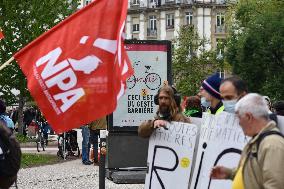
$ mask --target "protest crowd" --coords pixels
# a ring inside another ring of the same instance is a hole
[[[194,117],[200,117],[204,111],[212,115],[217,115],[226,112],[234,114],[238,117],[239,124],[243,131],[245,136],[251,137],[243,149],[242,154],[237,167],[233,168],[229,168],[219,165],[213,166],[210,175],[211,179],[229,179],[233,180],[232,189],[253,188],[273,188],[277,189],[284,188],[284,170],[283,163],[278,163],[284,159],[284,138],[277,126],[278,123],[277,116],[283,116],[283,111],[284,105],[283,101],[278,101],[272,104],[269,97],[254,93],[250,93],[245,82],[239,78],[235,76],[224,79],[220,78],[219,72],[210,76],[204,80],[197,95],[186,98],[183,103],[183,107],[179,106],[181,98],[178,93],[173,87],[167,86],[160,88],[155,98],[155,102],[158,106],[158,110],[154,119],[143,122],[139,127],[138,132],[139,136],[144,137],[149,137],[153,132],[159,128],[163,128],[167,129],[167,122],[173,121],[190,123],[190,119]],[[183,109],[183,116],[180,109]],[[185,114],[189,118],[184,118]]]
[[[14,60],[25,76],[28,89],[35,105],[23,107],[18,104],[8,104],[9,99],[0,98],[0,189],[17,188],[17,181],[24,154],[19,138],[31,141],[39,154],[41,148],[46,152],[52,144],[51,137],[55,136],[57,153],[59,164],[69,158],[78,164],[72,168],[73,173],[88,171],[88,175],[81,176],[63,177],[72,174],[62,172],[61,179],[72,180],[86,176],[85,180],[90,180],[99,175],[100,189],[104,188],[106,178],[112,181],[115,171],[131,177],[135,171],[143,173],[144,188],[154,189],[158,188],[195,189],[215,188],[250,189],[284,189],[284,99],[276,99],[250,90],[244,80],[233,74],[223,78],[221,72],[211,73],[200,82],[199,91],[182,97],[172,80],[171,43],[157,43],[153,40],[148,44],[155,45],[148,49],[146,42],[137,43],[138,40],[132,40],[132,44],[125,42],[124,26],[129,24],[127,14],[130,1],[119,1],[115,3],[109,1],[97,0],[70,16],[59,14],[67,18],[54,27],[46,27],[47,32],[26,46],[21,44],[11,59],[0,66],[0,71]],[[154,30],[147,29],[147,33],[157,35],[156,16],[150,15],[150,23]],[[173,29],[176,13],[165,16],[162,20],[169,19],[163,24],[171,24],[166,29]],[[129,161],[128,156],[135,157],[134,150],[144,152],[141,146],[147,146],[147,152],[137,155],[142,157]],[[156,65],[142,65],[139,55],[149,62],[152,58]],[[142,161],[143,154],[147,160],[137,166],[127,166]],[[153,10],[162,1],[151,1]],[[127,108],[127,113],[119,110],[122,106]],[[92,186],[76,186],[76,188],[92,188]],[[129,146],[134,139],[137,145]],[[72,161],[67,161],[66,165],[72,166]],[[28,169],[26,179],[31,179]],[[135,1],[135,6],[140,7],[139,1]],[[0,28],[0,40],[4,38]],[[133,66],[140,67],[135,72]],[[203,15],[203,27],[206,22]],[[123,167],[114,167],[116,163]],[[135,22],[143,19],[134,18]],[[106,170],[110,167],[109,171],[106,177]],[[132,63],[130,58],[137,59]],[[56,162],[51,169],[57,167]],[[52,179],[45,179],[51,183]],[[169,4],[174,2],[164,1]],[[283,57],[278,60],[283,62]]]
[[[209,176],[213,179],[233,179],[233,189],[250,188],[275,188],[279,189],[284,187],[284,166],[278,164],[284,157],[284,138],[277,126],[278,123],[277,116],[284,116],[284,101],[279,101],[272,103],[268,97],[254,93],[250,93],[244,81],[235,76],[223,79],[219,77],[219,72],[210,76],[203,81],[200,87],[200,91],[195,96],[190,96],[183,101],[180,95],[176,89],[169,85],[165,85],[159,89],[157,93],[154,97],[154,103],[159,106],[153,120],[148,120],[142,123],[138,129],[138,135],[144,138],[149,138],[157,129],[161,128],[168,129],[166,124],[173,121],[178,122],[191,123],[191,119],[194,117],[202,118],[202,114],[205,112],[212,115],[217,115],[226,112],[234,114],[238,117],[240,125],[245,135],[251,138],[244,148],[237,168],[232,169],[219,165],[213,167]],[[15,182],[20,165],[21,153],[19,146],[14,134],[20,132],[17,126],[18,108],[6,109],[5,101],[1,100],[0,105],[1,152],[4,151],[1,155],[0,165],[1,169],[0,174],[1,188],[6,188]],[[104,117],[81,127],[83,141],[82,142],[82,165],[98,165],[98,148],[99,130],[107,128],[107,118]],[[28,135],[28,128],[40,122],[45,124],[44,126],[47,133],[53,132],[51,128],[37,107],[30,107],[25,109],[23,114],[24,126],[22,131],[24,135]],[[5,172],[8,166],[11,167],[10,171]],[[93,159],[91,162],[90,158],[90,152]]]
[[[234,114],[238,117],[240,125],[245,135],[251,138],[244,148],[237,168],[232,169],[219,165],[212,167],[210,175],[211,179],[233,179],[233,189],[250,188],[277,188],[279,189],[284,187],[284,166],[278,164],[284,157],[284,138],[277,126],[278,123],[277,116],[284,116],[284,101],[279,101],[272,103],[268,97],[253,93],[249,93],[245,82],[239,78],[235,76],[224,79],[220,78],[218,73],[210,76],[203,81],[200,87],[200,91],[195,96],[190,96],[183,101],[180,95],[176,89],[170,85],[166,85],[160,88],[154,98],[154,103],[159,106],[153,120],[149,120],[142,123],[138,129],[138,135],[144,138],[149,138],[156,129],[163,128],[168,129],[166,124],[173,121],[178,122],[191,123],[191,119],[194,117],[202,118],[202,113],[206,112],[212,115],[217,115],[226,112]],[[0,126],[1,132],[1,148],[3,152],[0,165],[1,169],[0,174],[1,188],[6,188],[15,182],[20,165],[21,153],[19,146],[14,134],[19,132],[17,120],[18,113],[17,108],[7,109],[4,101],[0,100],[1,122]],[[82,142],[82,165],[98,165],[98,148],[99,130],[107,128],[107,118],[104,117],[81,127],[83,141]],[[45,123],[46,132],[51,133],[53,131],[40,112],[38,108],[34,107],[25,108],[23,116],[24,120],[23,134],[28,136],[28,128],[40,122]],[[11,171],[5,172],[9,164]],[[10,151],[8,155],[4,154]],[[93,158],[91,162],[90,157]]]

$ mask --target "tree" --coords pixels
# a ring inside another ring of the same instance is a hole
[[[279,99],[284,99],[284,90],[283,86],[284,80],[284,11],[283,13],[284,2],[276,0],[265,0],[261,1],[255,0],[240,0],[238,4],[234,8],[235,20],[229,38],[227,49],[227,54],[226,58],[233,68],[233,73],[238,75],[248,83],[250,91],[256,92],[267,95],[274,100]]]
[[[209,75],[223,68],[224,69],[226,64],[224,63],[222,59],[220,60],[217,59],[217,51],[213,50],[208,51],[203,47],[209,42],[199,37],[197,32],[193,26],[187,25],[189,26],[183,26],[180,28],[179,35],[176,39],[174,52],[173,59],[173,74],[174,82],[177,87],[178,91],[183,95],[187,96],[196,95],[200,87],[203,80]]]
[[[40,1],[33,0],[29,1],[5,0],[0,2],[0,26],[4,34],[5,38],[0,41],[0,62],[2,64],[10,58],[18,51],[40,35],[60,22],[72,13],[77,9],[77,0],[44,0]],[[19,106],[19,127],[22,127],[23,123],[22,113],[25,102],[32,99],[27,89],[27,80],[14,60],[13,63],[0,72],[0,90],[1,98],[5,99],[6,102],[9,106],[17,102]],[[19,95],[17,96],[11,92],[13,90],[19,90]]]

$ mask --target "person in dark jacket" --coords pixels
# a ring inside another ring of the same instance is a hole
[[[31,107],[24,111],[24,116],[23,121],[24,123],[23,134],[26,135],[26,131],[27,127],[31,124],[32,120],[35,119],[35,112],[33,108]]]
[[[275,103],[274,102],[273,107],[274,111],[277,115],[284,116],[284,101],[279,101]]]
[[[12,112],[11,118],[15,125],[18,120],[18,108],[14,108],[16,109],[13,109],[13,114]]]
[[[5,121],[1,119],[0,120],[0,188],[3,189],[7,189],[15,182],[17,178],[17,174],[20,167],[21,161],[21,151],[20,146],[15,136],[7,126]]]

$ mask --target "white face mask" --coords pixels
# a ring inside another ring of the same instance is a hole
[[[235,106],[237,102],[237,99],[233,99],[235,100],[223,100],[222,102],[225,108],[225,111],[231,113],[235,113]]]
[[[201,105],[206,108],[210,107],[211,105],[210,101],[208,101],[205,97],[201,97]]]

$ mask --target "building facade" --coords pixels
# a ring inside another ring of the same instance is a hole
[[[79,10],[80,9],[85,6],[92,2],[92,0],[79,0],[78,3],[79,1],[78,6]]]
[[[147,40],[151,39],[164,40],[171,40],[177,37],[180,26],[187,25],[193,25],[197,30],[200,36],[201,37],[210,40],[210,44],[206,47],[209,49],[212,48],[216,48],[218,43],[223,41],[226,37],[227,31],[225,24],[225,14],[228,7],[225,0],[128,0],[128,14],[126,24],[126,39],[132,39]]]

